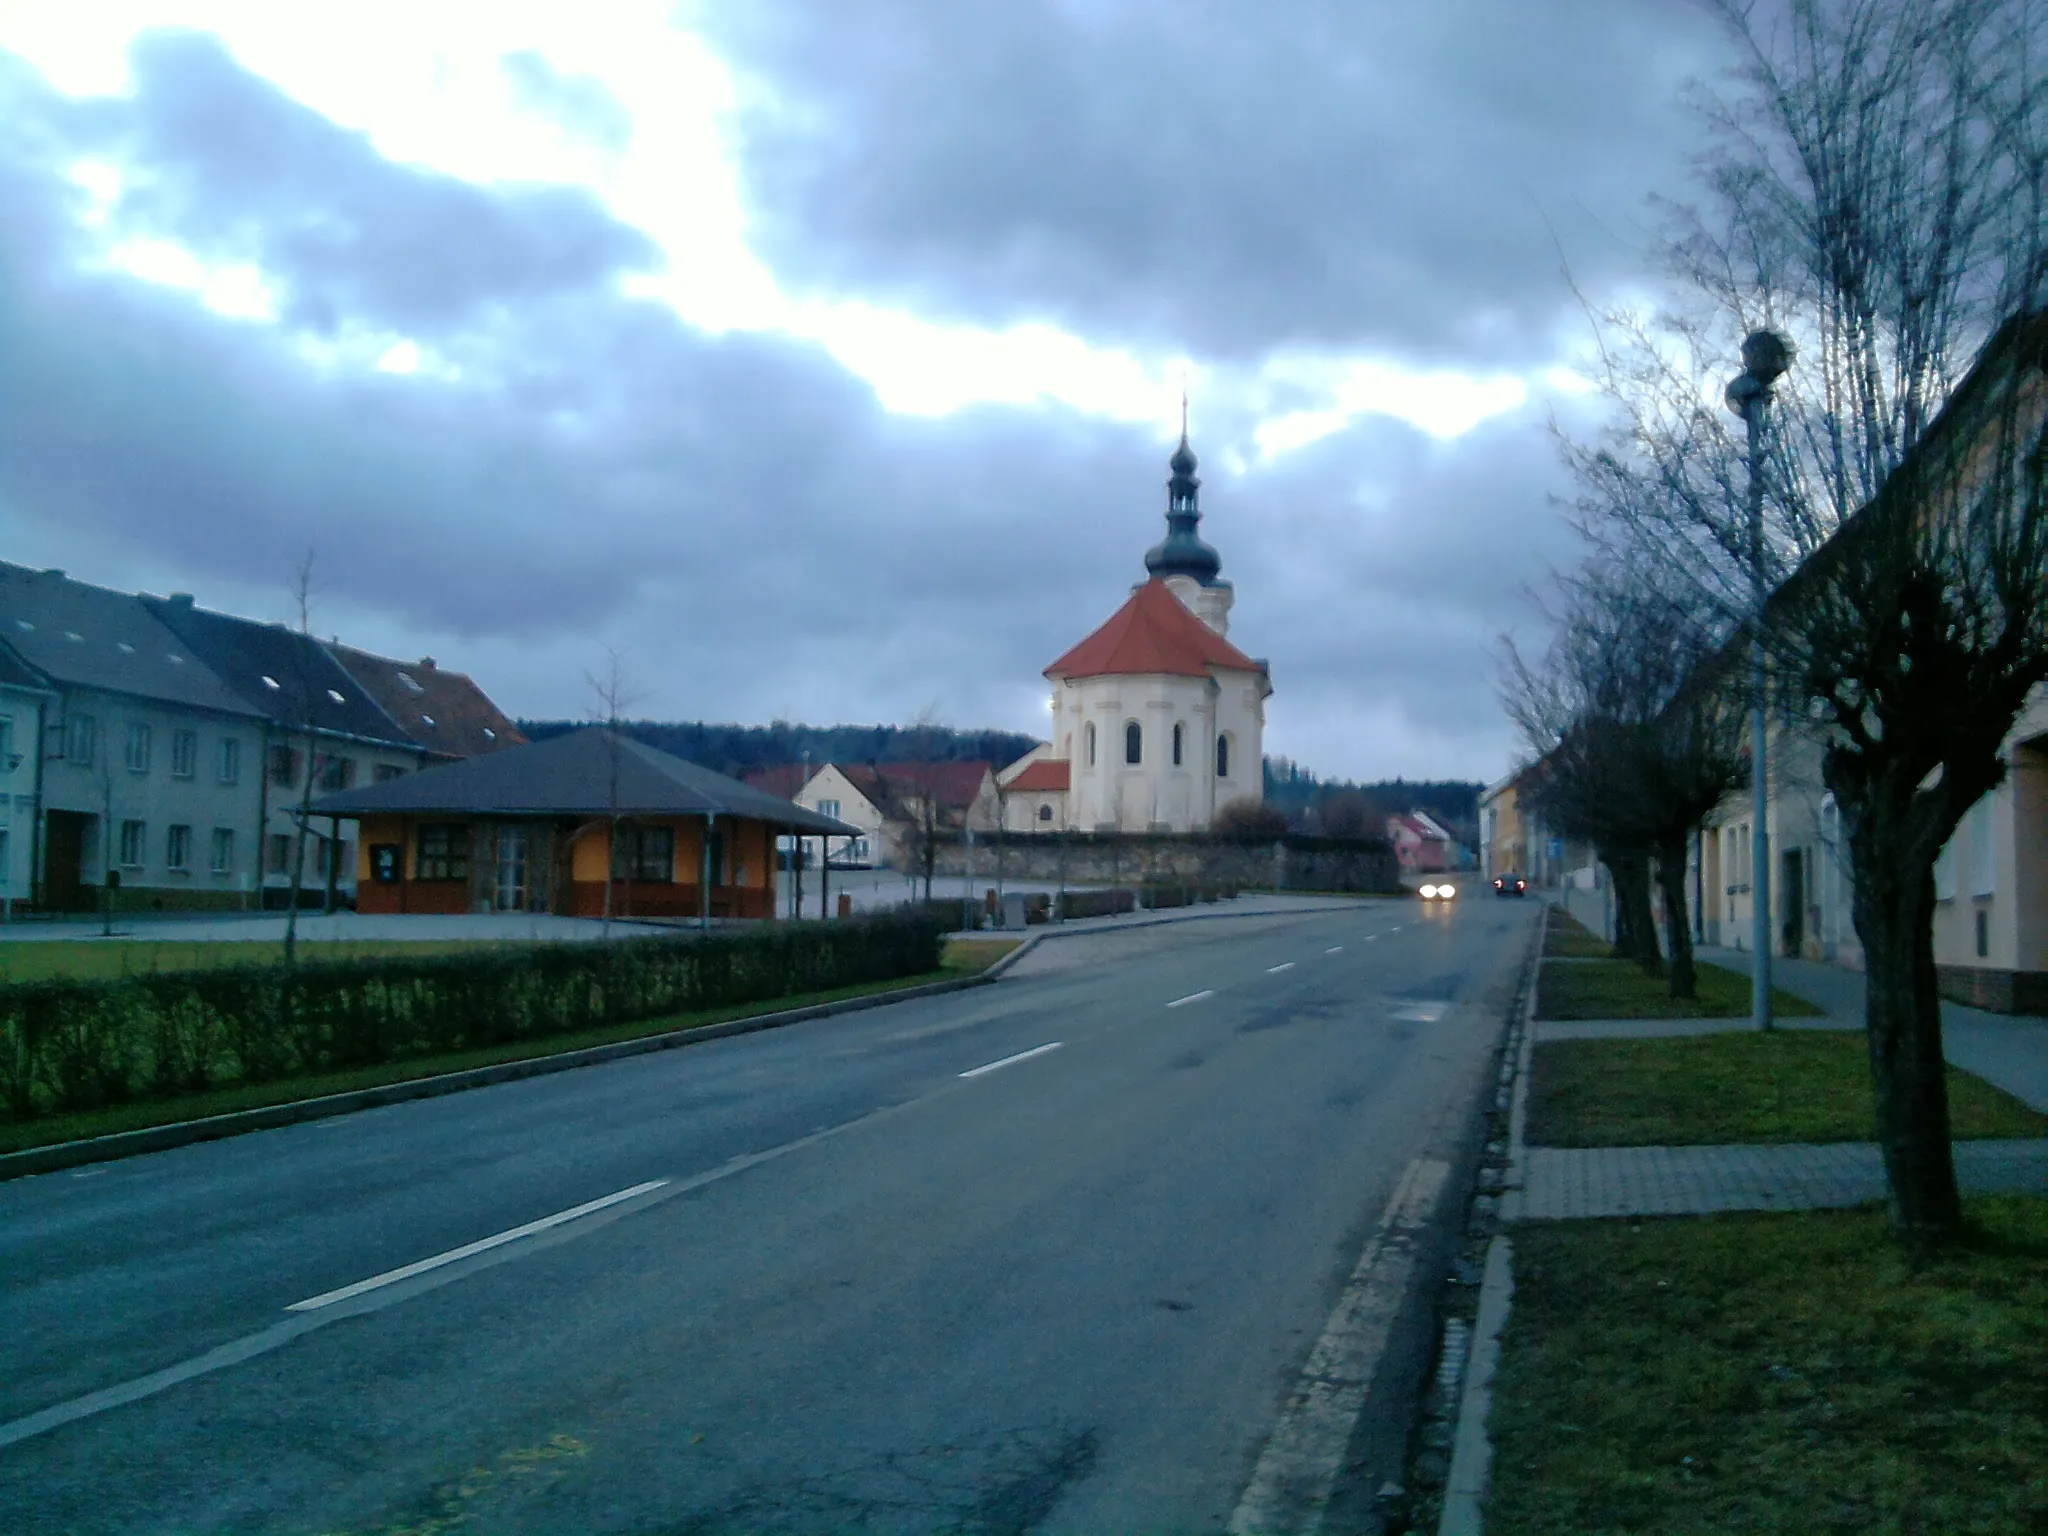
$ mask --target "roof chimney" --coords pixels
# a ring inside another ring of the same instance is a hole
[[[60,568],[47,568],[41,573],[47,576],[60,579],[64,579],[66,575],[65,570]]]
[[[194,603],[194,596],[189,593],[175,592],[170,595],[168,601],[171,606],[182,609],[190,609]]]
[[[430,671],[435,669],[436,665],[435,659],[429,655],[420,659],[419,665],[421,669]]]

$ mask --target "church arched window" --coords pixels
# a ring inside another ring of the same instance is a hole
[[[1136,765],[1142,762],[1142,726],[1136,721],[1131,721],[1126,724],[1124,733],[1125,751],[1126,764]]]
[[[1184,726],[1177,721],[1172,729],[1171,748],[1172,764],[1177,767],[1182,766],[1183,762],[1184,740]]]
[[[1038,819],[1042,822],[1050,822],[1053,818],[1053,807],[1048,803],[1042,803],[1038,810]]]
[[[1225,779],[1230,778],[1230,739],[1228,735],[1220,735],[1216,743],[1216,778]]]
[[[1087,767],[1094,767],[1096,760],[1096,728],[1093,722],[1087,722],[1084,728],[1085,759]]]

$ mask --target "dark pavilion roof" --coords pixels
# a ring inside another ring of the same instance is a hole
[[[316,815],[429,814],[499,816],[732,816],[820,834],[859,835],[859,830],[604,728],[595,727],[429,768],[391,780],[317,798],[310,809]]]
[[[1145,554],[1145,566],[1150,576],[1159,579],[1184,575],[1204,586],[1219,585],[1220,555],[1200,538],[1197,529],[1199,522],[1197,460],[1184,433],[1168,464],[1172,473],[1168,483],[1167,537]]]

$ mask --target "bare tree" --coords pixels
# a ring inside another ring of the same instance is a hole
[[[283,944],[283,962],[290,966],[295,960],[296,929],[302,892],[305,854],[310,825],[310,807],[322,765],[319,753],[319,721],[321,692],[306,665],[306,651],[314,645],[310,623],[311,599],[314,588],[315,551],[309,548],[294,569],[290,590],[297,612],[300,647],[297,657],[298,730],[304,743],[305,769],[299,804],[295,812],[295,828],[289,880],[287,921]],[[288,736],[286,750],[293,751]],[[329,858],[336,856],[330,847]]]
[[[1663,254],[1682,291],[1664,311],[1598,315],[1601,382],[1614,409],[1606,436],[1565,448],[1580,484],[1579,525],[1599,545],[1628,559],[1656,559],[1725,630],[1752,627],[1761,638],[1781,718],[1801,719],[1823,739],[1823,774],[1849,832],[1856,926],[1868,963],[1867,1038],[1896,1229],[1916,1245],[1946,1240],[1959,1226],[1932,959],[1932,864],[1963,812],[2002,776],[2001,747],[2031,687],[2048,677],[2048,592],[2043,592],[2040,417],[2041,309],[2048,285],[2048,97],[2039,76],[2045,34],[2040,0],[1786,0],[1768,9],[1738,0],[1709,0],[1743,59],[1730,88],[1696,95],[1710,133],[1698,203],[1673,206]],[[1783,382],[1762,455],[1768,487],[1761,538],[1751,538],[1743,444],[1717,402],[1740,336],[1763,325],[1787,332],[1802,359]],[[1760,612],[1755,589],[1779,592]],[[1961,393],[1961,370],[1982,355]]]
[[[613,917],[614,888],[618,881],[619,786],[621,745],[619,732],[622,713],[638,699],[627,686],[623,651],[607,643],[604,647],[605,662],[601,672],[585,671],[585,682],[591,697],[592,719],[605,727],[608,762],[605,871],[601,911],[601,937],[609,938],[609,925]]]

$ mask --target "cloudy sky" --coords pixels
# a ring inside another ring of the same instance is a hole
[[[1163,484],[1187,380],[1209,537],[1238,591],[1232,638],[1273,666],[1268,747],[1330,775],[1496,777],[1514,748],[1493,696],[1493,637],[1537,626],[1522,590],[1569,556],[1546,421],[1586,411],[1572,371],[1586,337],[1560,263],[1598,300],[1644,292],[1646,198],[1680,190],[1696,130],[1676,100],[1683,81],[1725,67],[1717,39],[1683,0],[1265,0],[830,0],[354,1],[0,0],[0,558],[281,619],[292,566],[316,551],[315,627],[360,645],[463,667],[514,714],[584,715],[607,645],[620,649],[638,713],[665,719],[904,721],[930,705],[949,723],[1035,730],[1045,718],[1040,668],[1116,608],[1162,530]]]

